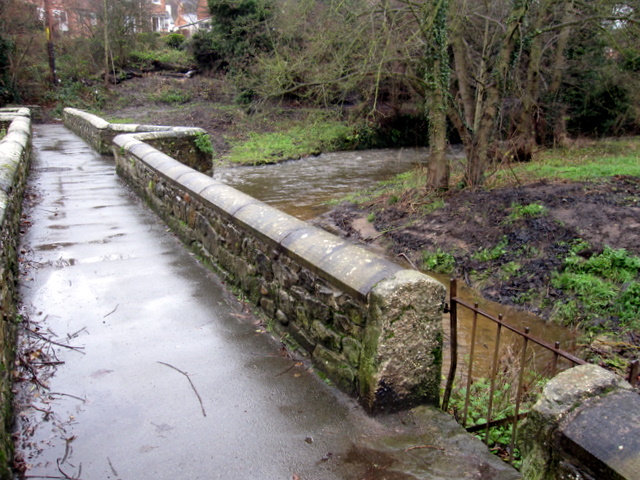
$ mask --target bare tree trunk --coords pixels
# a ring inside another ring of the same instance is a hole
[[[519,0],[514,3],[506,30],[491,78],[491,82],[485,89],[486,100],[480,112],[476,111],[478,124],[473,136],[473,144],[466,148],[467,158],[467,166],[465,174],[466,184],[473,189],[480,187],[483,183],[491,158],[491,141],[496,129],[497,120],[499,115],[502,100],[506,87],[511,59],[520,31],[524,18],[528,10],[529,0]]]
[[[568,26],[561,29],[558,38],[552,70],[552,78],[549,89],[555,116],[553,135],[554,144],[563,147],[569,143],[566,124],[567,106],[561,103],[557,97],[562,83],[562,79],[566,64],[566,58],[565,53],[572,31],[572,27]],[[563,24],[570,24],[575,16],[572,0],[564,3],[564,13],[562,21]]]
[[[422,28],[427,40],[425,55],[425,78],[429,126],[429,136],[430,154],[429,158],[427,187],[435,189],[448,189],[450,173],[448,161],[446,154],[447,142],[447,121],[449,78],[450,78],[447,51],[448,45],[447,24],[448,0],[431,0],[423,4]]]
[[[517,127],[516,138],[512,140],[511,151],[515,160],[522,161],[530,160],[537,146],[537,136],[536,117],[538,113],[540,94],[540,85],[541,67],[544,43],[548,38],[543,35],[535,35],[531,42],[526,80],[522,94],[522,108]],[[535,31],[540,31],[550,20],[550,1],[545,1],[540,7],[535,24]]]
[[[103,19],[104,27],[104,86],[107,90],[109,86],[109,58],[108,25],[108,21],[107,0],[103,0],[103,11],[104,21]]]
[[[50,80],[53,86],[57,85],[57,78],[55,62],[55,52],[53,40],[52,29],[52,23],[51,10],[49,0],[44,0],[45,20],[45,28],[47,40],[47,50],[48,60],[50,71]]]

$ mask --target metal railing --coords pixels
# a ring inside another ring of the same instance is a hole
[[[547,370],[549,378],[557,373],[559,361],[567,361],[572,366],[585,364],[585,361],[561,349],[558,341],[553,345],[532,336],[528,327],[522,331],[504,322],[502,314],[496,317],[480,309],[477,303],[472,304],[458,297],[458,289],[457,280],[453,279],[450,285],[450,301],[449,305],[450,321],[450,368],[443,396],[442,409],[448,412],[458,366],[458,307],[464,307],[473,313],[466,377],[466,388],[462,390],[464,394],[464,405],[460,419],[461,425],[471,432],[485,431],[485,443],[489,443],[489,432],[491,428],[511,423],[511,437],[508,461],[512,461],[517,432],[518,421],[526,416],[526,412],[521,412],[524,389],[524,381],[534,355],[528,356],[533,348],[539,348],[552,353]],[[471,389],[474,379],[474,362],[476,358],[476,338],[479,317],[487,319],[496,325],[496,331],[489,371],[489,391],[487,405],[486,421],[476,425],[467,426],[467,419],[469,412]],[[511,400],[515,403],[514,414],[494,421],[494,399],[496,391],[496,381],[500,360],[501,342],[506,330],[516,335],[516,342],[520,343],[519,361],[508,367],[517,369],[517,389],[515,395]]]

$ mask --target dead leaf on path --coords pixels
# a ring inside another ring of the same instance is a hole
[[[158,446],[144,445],[143,446],[139,448],[140,453],[148,453],[152,451],[157,448],[158,448]]]

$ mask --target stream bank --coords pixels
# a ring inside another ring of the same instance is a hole
[[[573,300],[553,281],[559,273],[567,268],[565,259],[574,256],[580,261],[596,258],[609,247],[614,250],[624,249],[630,256],[640,256],[640,178],[628,176],[617,176],[606,180],[589,182],[541,182],[517,187],[475,192],[467,191],[449,193],[443,199],[445,204],[430,212],[420,206],[431,201],[416,191],[409,191],[400,199],[384,195],[363,205],[343,204],[325,215],[324,221],[339,227],[344,236],[381,245],[393,255],[407,257],[418,267],[424,267],[429,259],[433,259],[431,266],[446,268],[449,275],[463,278],[468,285],[479,290],[484,298],[531,312],[547,320],[557,316],[561,307]],[[565,320],[568,326],[582,330],[582,355],[594,362],[624,374],[630,359],[635,357],[640,346],[640,332],[636,325],[623,325],[619,318],[588,318],[584,312],[576,311],[574,316]],[[540,206],[536,213],[518,215],[519,207]],[[373,219],[366,232],[361,228],[367,218]],[[371,225],[377,233],[372,236]]]

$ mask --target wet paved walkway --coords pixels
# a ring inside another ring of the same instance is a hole
[[[36,200],[28,213],[31,224],[23,240],[24,271],[21,280],[21,293],[31,327],[79,350],[53,346],[61,363],[48,381],[48,389],[29,401],[41,410],[23,407],[19,427],[34,434],[22,438],[25,461],[31,465],[28,478],[76,478],[85,480],[310,479],[403,479],[518,478],[515,474],[442,413],[428,408],[374,419],[364,414],[355,402],[320,381],[303,363],[290,359],[226,290],[215,276],[197,262],[156,217],[115,175],[113,159],[97,155],[80,139],[58,124],[34,127],[34,162],[29,183]]]

